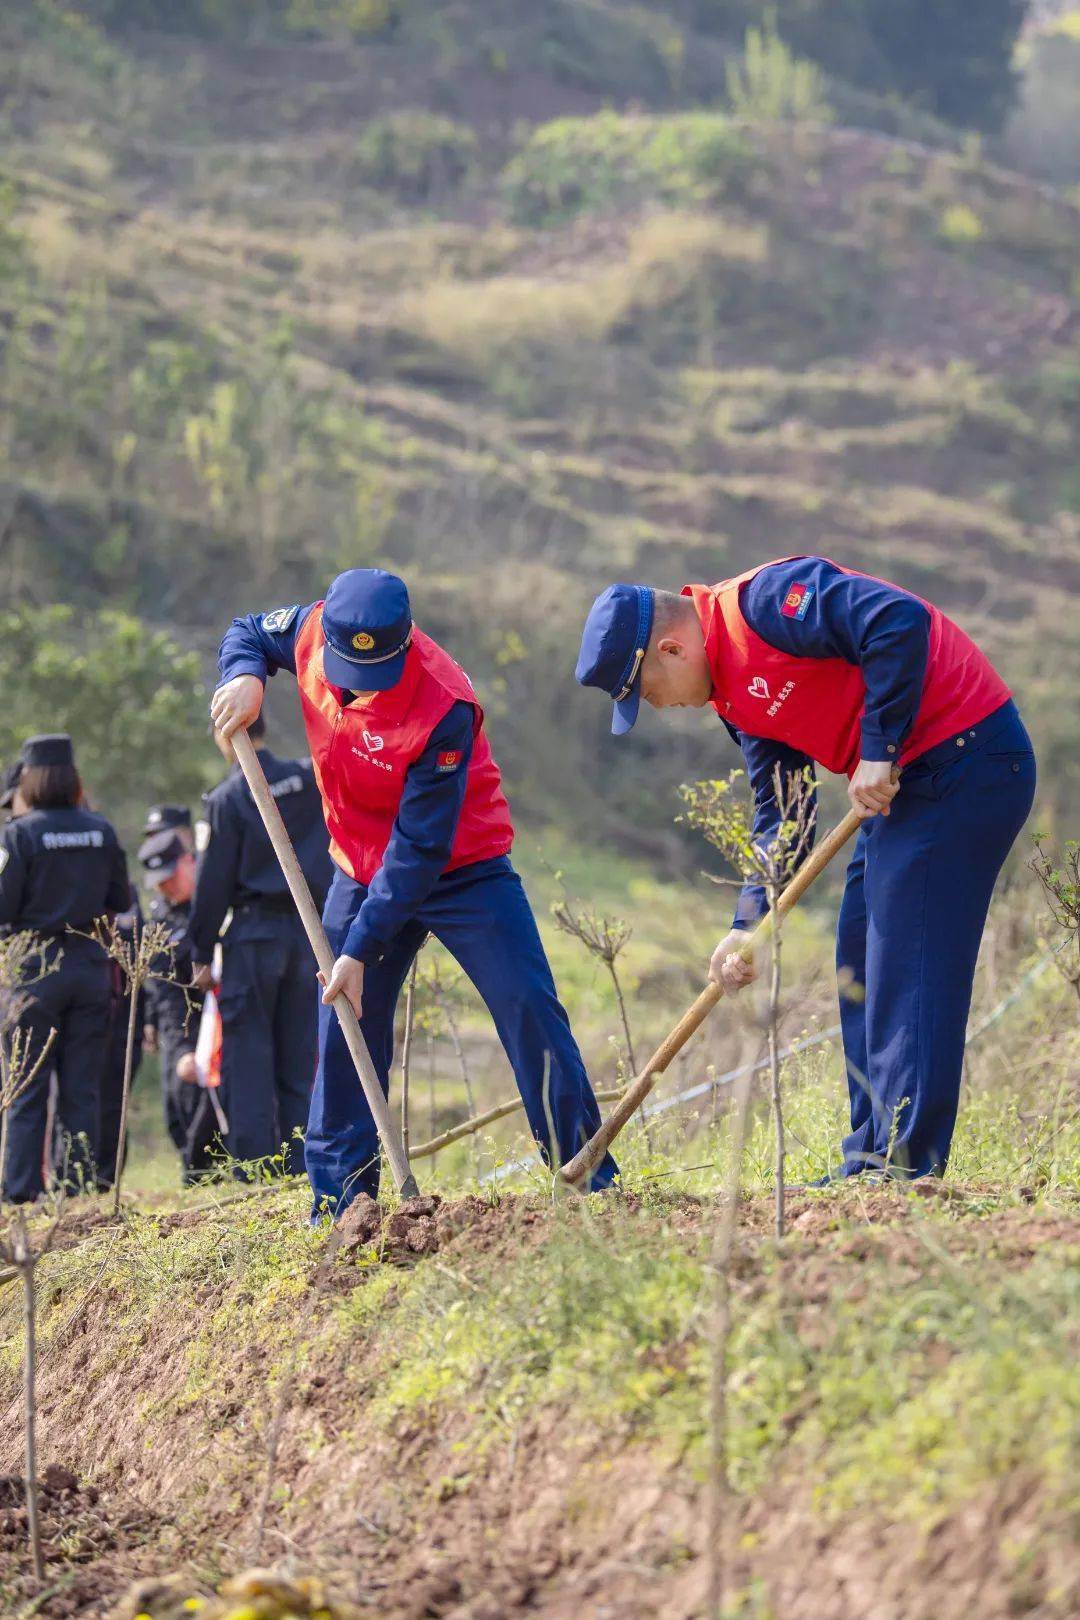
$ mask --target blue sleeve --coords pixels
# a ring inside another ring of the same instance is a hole
[[[196,965],[209,964],[226,914],[234,899],[241,857],[241,828],[239,819],[227,795],[215,792],[206,800],[208,840],[198,859],[196,883],[188,928],[191,956]]]
[[[473,705],[459,700],[430,735],[427,746],[408,771],[394,826],[381,864],[342,947],[342,953],[367,963],[376,961],[427,896],[448,863],[466,788],[468,761],[472,751],[475,716]],[[447,753],[457,756],[450,767],[446,762]]]
[[[221,684],[243,674],[255,675],[264,682],[279,669],[286,669],[295,675],[295,640],[314,604],[304,606],[296,605],[234,619],[225,633],[219,648],[219,671]]]
[[[752,833],[755,844],[768,844],[774,839],[782,818],[776,796],[776,768],[780,769],[782,783],[793,774],[797,775],[808,769],[814,780],[813,762],[809,757],[781,742],[740,733],[737,737],[743,754],[754,799],[754,816]],[[769,910],[764,886],[754,883],[746,883],[740,893],[731,927],[744,930],[752,928]],[[816,787],[810,802],[811,821],[809,835],[796,863],[797,868],[813,846],[816,823]]]
[[[808,557],[764,567],[744,590],[740,603],[745,619],[758,635],[779,650],[801,657],[839,658],[860,667],[867,686],[862,726],[861,758],[885,762],[896,758],[918,712],[925,678],[929,647],[930,618],[926,607],[914,596],[894,586],[860,575],[847,575],[823,558]],[[796,585],[803,589],[796,610],[784,613],[789,594]]]

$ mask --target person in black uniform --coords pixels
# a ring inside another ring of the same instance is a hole
[[[315,961],[274,852],[241,771],[235,763],[226,780],[204,797],[206,812],[189,933],[199,987],[210,988],[210,961],[228,909],[234,914],[222,941],[222,969],[219,1002],[222,1023],[221,1094],[228,1125],[226,1148],[236,1161],[266,1160],[285,1146],[284,1173],[304,1173],[301,1133],[306,1123],[316,1061],[318,1006]],[[310,760],[277,759],[265,746],[262,720],[248,729],[317,906],[323,906],[332,876],[328,834]],[[214,734],[224,758],[234,761],[231,743]]]
[[[22,760],[18,759],[6,770],[0,780],[2,787],[0,794],[0,808],[12,818],[25,812],[26,807],[19,795],[19,786],[24,766]]]
[[[207,1091],[197,1083],[197,1072],[193,1063],[204,993],[194,987],[188,931],[197,865],[190,846],[190,815],[185,823],[173,822],[146,840],[139,850],[147,884],[158,891],[149,908],[149,922],[163,925],[169,932],[171,953],[152,965],[156,975],[147,982],[148,1024],[154,1031],[160,1066],[166,1129],[181,1156],[184,1185],[190,1185],[214,1167],[213,1145],[219,1133],[212,1103]]]
[[[30,738],[23,747],[19,795],[26,808],[0,833],[0,927],[8,932],[31,931],[42,938],[40,957],[30,965],[44,976],[26,984],[24,1004],[15,1025],[23,1034],[31,1066],[53,1028],[58,1032],[53,1054],[58,1085],[57,1117],[65,1137],[66,1180],[74,1191],[92,1182],[98,1145],[101,1080],[109,1018],[109,964],[102,946],[83,936],[103,914],[120,912],[129,904],[130,888],[123,850],[109,821],[83,807],[83,790],[68,735],[49,735]],[[4,1195],[12,1202],[30,1202],[42,1193],[49,1076],[45,1069],[11,1106],[3,1184]]]

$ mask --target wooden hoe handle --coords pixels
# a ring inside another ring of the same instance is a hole
[[[643,1070],[631,1083],[596,1133],[560,1172],[562,1179],[573,1186],[595,1170],[613,1141],[653,1088],[657,1080],[724,995],[723,987],[711,982],[701,993],[654,1053]],[[775,913],[769,913],[746,939],[739,953],[749,960],[755,948],[767,938],[776,916],[785,917],[815,880],[862,825],[862,817],[853,809],[811,853],[779,897]]]
[[[246,728],[240,728],[231,737],[235,754],[267,831],[321,972],[329,980],[335,959],[305,877]],[[332,1002],[387,1158],[397,1190],[402,1197],[416,1196],[419,1189],[409,1166],[401,1136],[395,1130],[385,1098],[354,1011],[343,994]]]

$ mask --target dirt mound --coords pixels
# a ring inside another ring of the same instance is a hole
[[[54,1581],[58,1587],[33,1611],[49,1620],[62,1620],[94,1611],[102,1598],[103,1577],[114,1576],[118,1591],[130,1576],[130,1565],[125,1570],[125,1554],[151,1539],[159,1524],[155,1516],[140,1506],[120,1507],[108,1503],[95,1485],[82,1486],[74,1473],[55,1462],[46,1468],[37,1488],[47,1589]],[[4,1593],[13,1598],[29,1600],[41,1593],[33,1575],[28,1536],[25,1484],[21,1476],[0,1474],[0,1564],[4,1571]]]
[[[336,1222],[325,1259],[365,1269],[376,1263],[404,1266],[415,1264],[419,1259],[436,1254],[467,1232],[471,1249],[484,1250],[505,1236],[509,1227],[533,1226],[541,1217],[540,1208],[520,1199],[492,1205],[473,1195],[447,1203],[437,1194],[407,1198],[389,1212],[367,1195],[360,1195]],[[322,1281],[327,1276],[325,1260],[317,1273]]]

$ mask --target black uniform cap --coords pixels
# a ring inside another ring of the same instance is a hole
[[[176,829],[167,829],[154,834],[141,845],[138,851],[138,858],[146,869],[147,881],[155,886],[171,876],[182,857],[190,852],[188,846]]]
[[[74,765],[74,751],[71,737],[67,734],[41,734],[28,738],[24,743],[22,749],[22,761],[26,767],[40,767]]]
[[[160,831],[182,827],[190,828],[192,824],[191,812],[188,807],[171,804],[153,805],[147,812],[144,832],[147,836]]]
[[[0,809],[10,810],[24,769],[23,761],[19,759],[8,767],[1,780],[3,790],[0,794]]]

